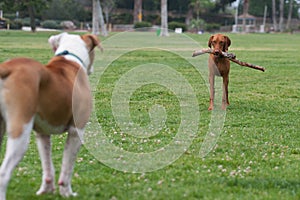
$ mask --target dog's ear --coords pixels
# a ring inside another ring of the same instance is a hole
[[[84,34],[86,35],[82,35],[81,38],[85,41],[87,45],[90,49],[91,50],[92,50],[96,47],[98,47],[102,52],[103,50],[103,49],[101,45],[100,41],[96,35],[90,34]]]
[[[211,47],[213,38],[215,37],[212,35],[209,40],[208,43],[208,47],[212,48]]]
[[[51,46],[54,52],[55,52],[59,45],[60,40],[64,35],[68,35],[66,34],[68,33],[65,32],[61,33],[57,35],[51,35],[53,36],[49,37],[48,42]]]
[[[228,47],[231,45],[231,41],[228,36],[224,36],[225,40],[224,50],[222,51],[228,51]]]

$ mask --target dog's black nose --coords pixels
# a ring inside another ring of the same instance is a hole
[[[220,50],[214,50],[214,55],[218,56],[222,53],[221,52]]]

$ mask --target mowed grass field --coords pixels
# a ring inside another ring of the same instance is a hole
[[[193,59],[196,64],[186,62],[185,55],[191,55],[195,47],[187,43],[178,45],[178,39],[166,50],[147,48],[149,44],[141,45],[135,45],[149,38],[137,34],[127,40],[132,46],[124,49],[118,48],[123,44],[111,42],[118,34],[103,38],[104,53],[97,52],[96,61],[94,65],[96,73],[90,77],[92,84],[97,119],[112,144],[130,152],[147,153],[165,146],[174,139],[179,128],[180,120],[182,114],[179,107],[180,99],[168,88],[155,83],[147,84],[137,88],[131,95],[129,104],[132,121],[145,127],[152,121],[149,111],[154,103],[164,106],[167,116],[164,128],[157,134],[147,138],[136,138],[120,128],[116,121],[112,107],[113,93],[115,86],[123,75],[146,63],[158,63],[169,66],[187,80],[195,93],[197,100],[200,117],[197,131],[194,133],[192,142],[180,157],[170,164],[152,172],[132,173],[128,171],[120,171],[104,163],[85,144],[81,149],[76,162],[72,183],[73,189],[79,195],[70,199],[187,199],[300,199],[300,54],[300,35],[280,34],[228,34],[232,42],[230,51],[235,53],[238,59],[266,67],[267,71],[262,72],[232,64],[230,73],[229,94],[230,105],[227,110],[225,120],[216,144],[211,152],[203,158],[199,152],[209,126],[212,114],[208,111],[209,95],[206,83],[206,66],[207,54]],[[42,171],[33,133],[29,148],[23,160],[17,167],[8,188],[7,196],[8,200],[23,199],[63,199],[57,193],[53,195],[36,196],[35,192],[39,189]],[[33,58],[45,64],[54,55],[47,41],[49,36],[55,33],[32,33],[8,31],[0,31],[0,61],[22,56]],[[65,135],[52,136],[53,142],[53,159],[56,170],[56,180],[59,174],[65,138]],[[188,34],[186,41],[193,41],[199,48],[206,47],[209,34],[197,35]],[[0,163],[4,158],[5,144],[0,151]]]

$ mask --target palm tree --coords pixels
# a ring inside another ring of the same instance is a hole
[[[246,32],[246,15],[248,14],[249,6],[249,0],[244,0],[243,7],[243,31]]]
[[[98,14],[99,10],[97,8],[97,0],[93,0],[93,11],[92,26],[92,33],[96,35],[99,35],[100,31],[99,33],[99,21]]]
[[[287,30],[291,29],[290,28],[290,24],[292,16],[293,8],[293,4],[294,0],[289,0],[289,9],[287,22],[286,27]]]
[[[273,23],[274,31],[277,31],[278,30],[277,26],[276,13],[276,0],[272,0],[272,19]]]
[[[284,3],[285,1],[284,0],[280,0],[280,9],[279,7],[280,13],[279,24],[279,28],[280,32],[283,32],[284,30],[283,24],[284,18]]]
[[[96,1],[98,2],[97,4],[99,12],[99,18],[100,22],[101,30],[102,35],[106,37],[107,36],[108,36],[107,30],[106,27],[104,20],[102,9],[101,5],[100,0]]]
[[[167,0],[161,0],[161,32],[160,36],[166,36],[170,35],[168,33],[168,17],[167,4]]]
[[[93,22],[92,33],[98,35],[99,35],[99,24],[101,28],[101,32],[103,36],[107,36],[108,35],[105,24],[104,20],[101,6],[100,1],[101,0],[93,0]]]
[[[134,23],[139,22],[143,21],[142,20],[142,0],[134,0]]]

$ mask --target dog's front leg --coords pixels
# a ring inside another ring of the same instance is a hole
[[[222,108],[224,111],[229,104],[228,93],[228,89],[229,79],[228,75],[226,76],[224,76],[223,79],[223,91],[222,104]]]
[[[215,92],[214,88],[215,76],[213,73],[210,73],[209,76],[210,92],[210,104],[208,110],[213,110],[214,106],[214,100]]]
[[[43,170],[42,183],[39,190],[38,190],[36,194],[39,195],[47,193],[52,193],[55,191],[55,187],[54,182],[55,181],[54,174],[54,169],[51,156],[51,136],[49,135],[44,135],[37,133],[36,136],[37,145],[39,152],[41,160],[42,168]]]
[[[18,130],[18,128],[9,126],[7,128],[8,138],[6,146],[6,151],[5,156],[0,168],[0,198],[1,200],[5,200],[6,196],[6,190],[11,177],[11,175],[13,171],[17,165],[22,159],[28,147],[28,146],[30,139],[30,135],[33,125],[33,118],[32,118],[29,123],[23,125],[23,129],[21,134],[17,137],[12,137],[11,135],[12,131]],[[15,123],[10,123],[9,119],[7,124],[13,124]]]
[[[60,188],[60,194],[65,197],[74,196],[78,195],[77,194],[72,192],[71,184],[71,180],[73,171],[74,164],[79,150],[81,145],[81,140],[80,140],[83,134],[83,130],[80,130],[76,128],[70,128],[65,146],[64,152],[63,155],[63,159],[60,176],[58,184],[59,184]]]

